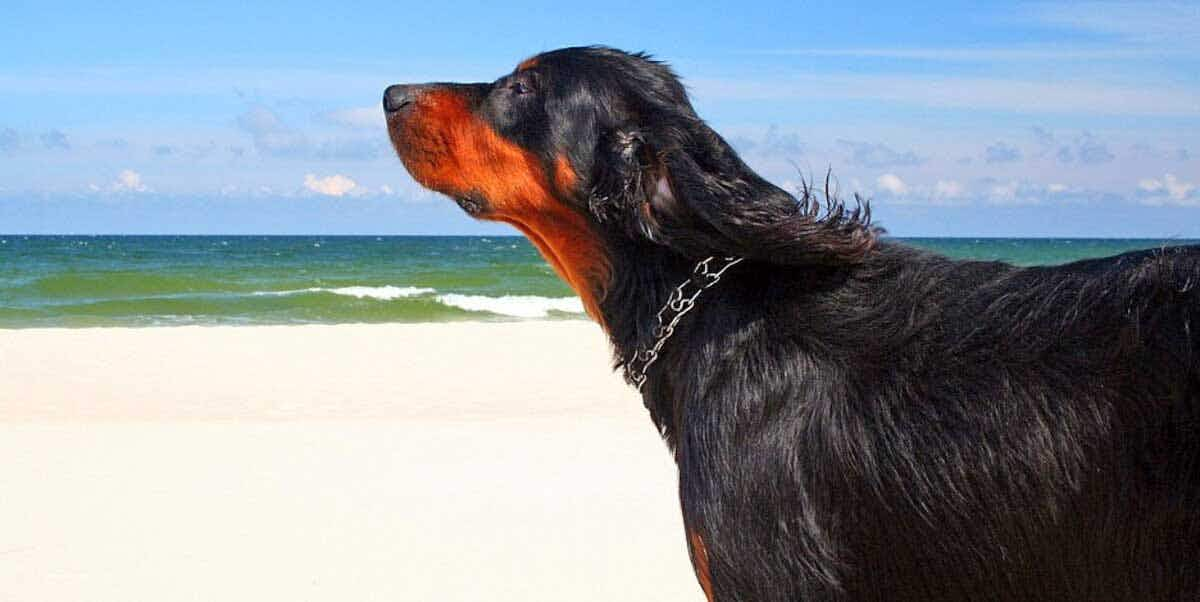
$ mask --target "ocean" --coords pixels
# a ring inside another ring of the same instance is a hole
[[[42,236],[0,235],[0,328],[57,327],[416,322],[467,320],[584,319],[581,303],[523,237],[295,236]],[[1053,264],[1190,241],[1131,239],[914,239],[899,240],[957,258],[1000,260],[1020,265]]]

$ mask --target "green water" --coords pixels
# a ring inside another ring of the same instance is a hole
[[[33,327],[130,326],[190,324],[281,324],[365,322],[424,322],[448,320],[582,318],[582,306],[525,239],[520,237],[52,236],[0,235],[0,328]],[[958,258],[1001,260],[1020,265],[1053,264],[1188,241],[1093,239],[906,239],[908,243]]]

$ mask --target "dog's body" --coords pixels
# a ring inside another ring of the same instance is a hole
[[[525,233],[582,298],[613,341],[619,363],[659,340],[655,315],[699,260],[712,255],[745,257],[699,297],[649,370],[643,399],[678,461],[686,537],[701,586],[715,600],[1172,600],[1200,598],[1200,247],[1167,248],[1054,267],[1018,269],[1001,263],[958,262],[881,240],[867,218],[832,201],[821,215],[808,189],[799,200],[757,177],[694,113],[673,73],[644,57],[602,48],[572,48],[539,55],[494,84],[390,87],[385,100],[393,143],[417,181],[454,197],[475,216],[508,221]]]
[[[1195,600],[1200,590],[1200,339],[1200,295],[1187,282],[1200,283],[1200,248],[1147,252],[1053,268],[1015,269],[1001,264],[955,262],[885,243],[857,268],[822,276],[761,266],[732,272],[702,300],[703,308],[664,350],[663,366],[648,386],[654,416],[675,445],[686,524],[703,537],[715,600],[881,599],[886,600]]]

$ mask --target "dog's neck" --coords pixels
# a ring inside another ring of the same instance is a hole
[[[627,382],[639,391],[652,420],[668,445],[674,450],[677,440],[677,400],[671,391],[680,376],[681,361],[689,362],[689,355],[679,353],[696,348],[688,339],[693,337],[696,323],[705,312],[724,311],[718,292],[700,296],[722,279],[720,275],[740,261],[728,262],[729,258],[692,260],[658,245],[627,243],[616,247],[620,250],[613,257],[613,278],[601,308],[604,313],[607,330],[614,348],[614,367],[623,372]],[[699,265],[711,269],[707,274],[716,275],[716,279],[694,278]],[[673,296],[682,288],[682,296]]]
[[[654,341],[654,330],[657,325],[656,315],[666,302],[673,288],[688,277],[694,262],[669,251],[663,247],[646,242],[626,240],[612,242],[608,246],[612,268],[604,297],[599,305],[606,329],[618,357],[623,357]]]

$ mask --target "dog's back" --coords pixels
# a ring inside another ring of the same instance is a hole
[[[711,399],[756,389],[745,382],[773,369],[778,387],[758,398],[706,404],[705,414],[686,419],[679,450],[685,500],[693,500],[690,519],[704,524],[713,507],[723,507],[722,517],[745,515],[741,525],[704,525],[721,554],[711,560],[714,583],[733,583],[744,600],[822,599],[837,591],[852,599],[1196,600],[1200,591],[1200,247],[1167,248],[1053,267],[1021,269],[997,263],[958,262],[886,243],[854,273],[763,281],[764,336],[738,355],[742,368],[707,366],[721,380],[701,396]],[[689,465],[733,464],[719,490],[693,482]],[[735,435],[698,451],[688,441],[719,438],[722,433]],[[746,558],[772,559],[747,571]]]

